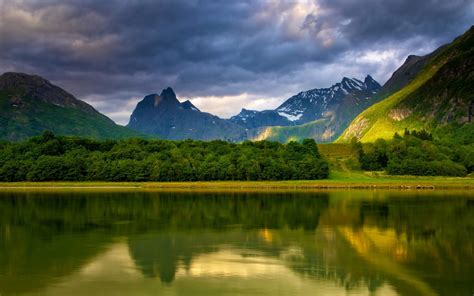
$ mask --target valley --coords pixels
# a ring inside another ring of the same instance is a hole
[[[101,1],[61,0],[0,0],[0,296],[109,296],[181,295],[185,296],[314,295],[333,296],[474,295],[474,1],[404,0],[254,0],[220,1],[205,0]]]

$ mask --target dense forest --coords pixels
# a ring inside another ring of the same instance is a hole
[[[388,174],[393,175],[458,176],[464,176],[474,171],[474,141],[465,141],[459,142],[448,141],[441,139],[434,140],[432,135],[424,130],[418,131],[413,131],[405,130],[404,135],[395,134],[392,140],[388,141],[383,139],[379,139],[363,148],[362,144],[354,138],[351,142],[352,147],[357,153],[361,169],[370,171],[385,170]]]
[[[320,155],[315,140],[305,140],[301,143],[293,142],[286,144],[265,141],[257,142],[245,142],[238,144],[218,140],[209,142],[190,140],[179,141],[132,139],[115,141],[111,140],[101,141],[75,137],[56,136],[50,132],[45,132],[41,135],[22,142],[14,143],[0,142],[0,181],[200,181],[223,180],[303,180],[327,178],[329,173],[328,163]]]
[[[234,143],[218,140],[209,142],[190,140],[179,141],[134,139],[101,141],[76,137],[57,136],[50,132],[45,132],[40,136],[34,137],[22,142],[0,142],[0,181],[192,181],[235,180],[311,180],[329,178],[329,163],[320,155],[316,142],[310,139],[286,144],[267,141]],[[374,143],[362,144],[354,138],[350,145],[357,156],[360,170],[379,171],[384,170],[390,175],[465,176],[474,171],[474,145],[471,141],[453,142],[434,137],[426,131],[406,131],[403,135],[395,134],[392,140],[377,139]]]

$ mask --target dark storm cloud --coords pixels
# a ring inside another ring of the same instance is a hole
[[[92,103],[115,119],[124,122],[137,98],[170,85],[182,96],[196,98],[203,109],[228,115],[242,107],[268,107],[256,98],[268,98],[268,106],[276,104],[290,94],[303,89],[327,86],[345,76],[360,76],[370,73],[383,82],[399,63],[410,53],[425,53],[467,30],[474,16],[472,1],[453,0],[449,1],[376,0],[356,1],[347,0],[289,1],[240,0],[234,1],[166,0],[158,1],[4,1],[0,0],[0,71],[12,70],[40,74]]]
[[[442,0],[420,1],[380,0],[365,0],[362,5],[360,1],[334,0],[322,0],[322,5],[331,8],[330,18],[334,18],[350,20],[350,24],[342,27],[343,34],[353,42],[379,42],[384,41],[395,42],[416,36],[421,36],[449,42],[453,35],[459,34],[468,29],[467,27],[473,19],[473,2],[469,0],[452,0],[448,1]]]

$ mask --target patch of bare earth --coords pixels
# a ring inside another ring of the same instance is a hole
[[[399,109],[393,109],[388,113],[389,118],[395,121],[400,121],[404,119],[409,116],[412,112],[412,111],[406,108],[401,108]]]
[[[369,123],[367,119],[363,117],[361,117],[358,119],[348,127],[347,131],[344,137],[345,140],[351,139],[353,137],[359,138],[359,140],[362,136],[363,131],[367,128]]]

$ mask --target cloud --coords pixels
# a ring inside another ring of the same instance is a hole
[[[119,123],[125,124],[136,100],[150,93],[158,93],[167,86],[173,87],[180,97],[191,99],[203,110],[227,117],[238,112],[243,107],[251,109],[264,109],[273,107],[291,95],[300,91],[317,87],[327,87],[346,76],[362,77],[369,73],[383,83],[409,54],[425,54],[467,30],[474,18],[474,3],[468,0],[443,1],[439,0],[414,1],[404,0],[323,0],[279,1],[257,0],[222,1],[200,0],[147,0],[139,1],[47,0],[15,1],[0,1],[0,71],[17,71],[39,74],[87,101]]]
[[[282,98],[278,97],[263,97],[246,93],[241,93],[243,94],[228,96],[214,96],[196,97],[190,100],[195,106],[212,114],[220,114],[223,118],[228,118],[236,114],[235,110],[240,110],[244,105],[246,109],[255,110],[259,110],[279,107],[278,106],[282,103]]]

